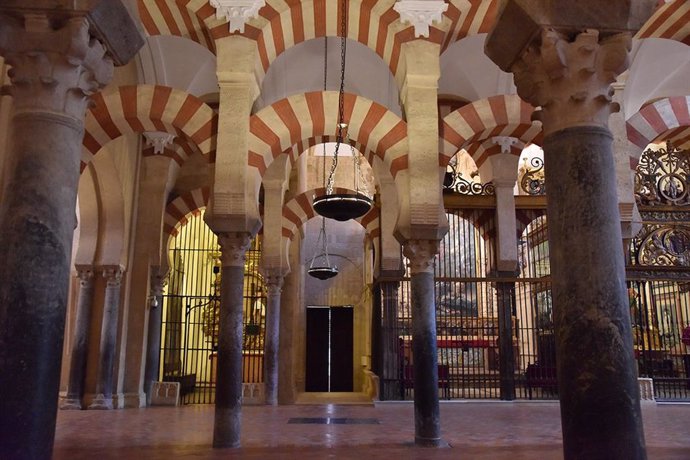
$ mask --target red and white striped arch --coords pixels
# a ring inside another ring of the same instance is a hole
[[[516,209],[516,223],[517,235],[518,239],[520,239],[528,225],[534,221],[542,216],[546,215],[546,209]]]
[[[324,194],[326,189],[318,188],[319,189],[310,190],[294,197],[284,204],[282,214],[283,218],[282,231],[283,238],[292,240],[306,222],[311,219],[318,216],[312,206],[314,194]],[[356,220],[363,227],[377,248],[381,233],[380,228],[379,209],[374,206],[368,213]],[[336,187],[333,192],[337,193],[352,192],[351,190]]]
[[[457,3],[451,0],[449,3],[449,7],[445,15],[450,20],[443,45],[444,50],[454,42],[462,39],[468,36],[483,33],[488,33],[492,28],[496,20],[499,4],[499,0],[469,0],[470,6],[469,10],[465,13],[458,8]]]
[[[674,0],[668,3],[663,3],[652,16],[638,32],[634,37],[639,39],[652,38],[664,38],[679,41],[690,46],[690,2],[686,0]]]
[[[215,10],[207,0],[137,0],[139,15],[145,30],[149,36],[166,35],[172,35],[187,38],[200,44],[215,54],[215,42],[211,31],[205,22],[215,17]]]
[[[199,99],[185,92],[164,86],[139,85],[137,86],[124,86],[107,93],[98,93],[92,97],[94,105],[86,114],[82,158],[82,169],[102,147],[111,141],[125,134],[159,131],[171,133],[182,139],[192,140],[202,154],[211,154],[215,148],[217,124],[217,118],[213,110]]]
[[[626,127],[628,139],[641,149],[637,156],[649,143],[668,139],[669,135],[680,139],[688,137],[686,127],[690,127],[690,96],[676,96],[678,97],[665,98],[643,106],[641,110],[627,120]]]
[[[489,140],[482,142],[475,142],[466,147],[465,149],[469,155],[473,158],[477,167],[483,165],[485,161],[489,159],[491,156],[503,153],[503,149],[501,145],[497,145]],[[521,145],[512,145],[509,147],[510,151],[509,153],[518,157],[521,155],[524,145],[520,144]]]
[[[260,62],[260,68],[265,74],[273,61],[287,49],[305,41],[319,37],[339,35],[342,15],[341,2],[322,0],[268,0],[259,13],[259,17],[248,21],[243,35],[256,41]],[[139,13],[145,29],[149,35],[176,35],[195,41],[215,53],[215,40],[231,35],[227,23],[216,18],[216,12],[207,0],[138,0]],[[347,38],[357,41],[370,48],[388,65],[394,75],[399,67],[401,44],[416,39],[413,25],[401,23],[398,13],[393,8],[395,2],[388,0],[349,0],[347,15]],[[440,44],[443,50],[454,42],[469,35],[489,32],[495,21],[499,0],[450,0],[442,22],[431,26],[428,40]]]
[[[159,155],[166,156],[175,161],[178,165],[182,166],[189,157],[196,153],[200,153],[200,151],[196,145],[187,139],[177,137],[173,142],[173,145],[165,148],[163,153],[159,154],[155,153],[154,148],[155,147],[147,146],[142,150],[142,157]],[[212,163],[215,161],[214,155],[208,155],[207,160]]]
[[[485,149],[469,147],[475,143],[481,144],[490,137],[501,136],[515,137],[524,143],[539,142],[542,131],[541,124],[530,119],[534,110],[532,106],[523,101],[516,95],[497,95],[468,104],[449,114],[443,119],[441,133],[442,141],[442,150],[439,160],[441,166],[445,167],[453,156],[461,149],[468,148],[474,152],[472,156],[478,168],[490,155]]]
[[[174,199],[166,206],[163,223],[163,231],[164,235],[168,235],[168,238],[178,236],[180,228],[188,223],[187,217],[189,214],[198,215],[201,210],[207,206],[210,194],[210,187],[203,187],[183,194]]]
[[[251,117],[250,122],[249,151],[249,165],[257,169],[262,176],[275,158],[284,153],[289,154],[291,163],[302,150],[295,150],[292,146],[299,145],[303,147],[325,136],[333,136],[336,132],[338,108],[338,92],[313,92],[291,96],[266,107]],[[402,119],[381,105],[365,98],[351,94],[345,94],[344,118],[348,123],[349,135],[373,167],[373,156],[378,156],[394,178],[400,171],[408,168],[407,125]]]

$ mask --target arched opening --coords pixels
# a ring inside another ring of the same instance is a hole
[[[216,363],[218,340],[218,323],[220,310],[221,254],[217,238],[204,221],[204,207],[185,216],[185,224],[178,227],[176,235],[170,237],[168,248],[170,262],[170,275],[163,297],[162,315],[160,373],[161,380],[181,383],[182,404],[215,402]],[[266,310],[266,289],[258,267],[261,257],[261,235],[257,235],[246,255],[244,279],[243,382],[244,402],[262,402],[263,362]]]

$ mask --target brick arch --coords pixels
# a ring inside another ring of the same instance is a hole
[[[166,35],[178,36],[189,39],[208,49],[215,54],[215,40],[207,23],[215,12],[207,0],[137,0],[139,15],[145,30],[149,36]]]
[[[668,3],[662,3],[652,16],[638,32],[634,37],[638,39],[653,38],[663,38],[678,41],[690,46],[690,3],[686,0],[675,0]]]
[[[531,116],[534,110],[532,106],[523,101],[516,95],[497,95],[468,104],[452,112],[444,118],[441,125],[442,151],[439,158],[440,165],[445,167],[458,150],[468,147],[475,143],[481,144],[485,140],[495,136],[504,136],[515,137],[524,143],[541,142],[542,129],[540,123],[531,121]],[[479,166],[480,157],[486,157],[481,149],[475,149],[474,161]]]
[[[164,131],[193,142],[202,154],[212,154],[215,147],[217,124],[217,117],[212,109],[198,98],[183,91],[159,85],[121,86],[113,91],[105,94],[99,93],[93,96],[93,107],[86,113],[82,157],[82,169],[105,144],[123,135],[133,133],[142,133],[148,131]]]
[[[163,222],[163,233],[168,238],[179,235],[179,229],[188,223],[189,214],[198,215],[202,209],[208,205],[210,191],[210,187],[202,187],[183,194],[177,197],[168,203],[165,210]],[[163,247],[167,248],[167,244]]]
[[[546,215],[546,209],[516,209],[516,235],[519,240],[526,229],[527,226],[539,218]]]
[[[630,142],[643,149],[651,142],[667,139],[669,135],[682,137],[685,128],[690,127],[690,96],[678,96],[658,100],[653,103],[644,106],[636,113],[627,120],[626,125],[627,135]],[[639,158],[641,150],[636,154]]]
[[[336,131],[338,100],[338,93],[331,91],[294,95],[279,101],[261,110],[250,118],[249,155],[249,166],[257,169],[262,176],[275,158],[284,153],[291,155],[289,160],[294,161],[294,145],[309,145],[310,140],[334,135]],[[381,105],[365,98],[351,94],[345,94],[345,118],[348,122],[350,137],[373,167],[374,156],[378,156],[394,178],[402,170],[408,169],[407,125],[402,119]]]

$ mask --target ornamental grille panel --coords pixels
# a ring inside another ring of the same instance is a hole
[[[169,280],[163,299],[163,307],[161,337],[161,372],[162,380],[181,382],[182,404],[210,404],[215,402],[215,385],[221,276],[220,251],[216,236],[203,221],[203,210],[200,214],[187,216],[188,222],[172,240],[170,247],[171,269]],[[246,257],[244,291],[243,372],[243,384],[252,386],[263,383],[263,360],[265,329],[265,286],[258,270],[261,253],[261,236],[254,239]]]
[[[450,230],[440,246],[436,264],[435,283],[439,393],[441,399],[501,399],[501,380],[512,382],[517,399],[558,399],[547,223],[544,216],[538,217],[525,226],[518,239],[519,271],[516,277],[494,272],[496,226],[493,209],[447,210]],[[655,397],[660,400],[690,400],[690,270],[685,259],[676,256],[675,262],[685,260],[684,266],[658,263],[653,267],[637,264],[641,243],[651,233],[647,227],[633,242],[629,254],[628,282],[634,347],[640,376],[654,379]],[[413,399],[411,294],[409,275],[379,282],[381,304],[379,350],[381,398],[385,400]],[[671,251],[676,255],[688,250],[687,240],[670,238]],[[501,373],[501,352],[512,355],[513,373],[508,367]],[[510,311],[508,333],[502,331],[500,324]],[[522,211],[522,215],[540,216],[544,210]],[[503,339],[513,347],[500,346]]]

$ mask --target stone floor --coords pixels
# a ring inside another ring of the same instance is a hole
[[[413,405],[406,403],[392,403],[372,405],[316,404],[272,407],[246,406],[243,410],[242,448],[215,450],[210,448],[214,413],[213,406],[203,405],[169,408],[164,407],[110,411],[60,411],[58,418],[54,460],[98,459],[142,459],[153,460],[177,458],[190,459],[282,459],[319,460],[327,458],[368,460],[373,459],[400,460],[468,459],[505,460],[533,459],[544,460],[562,458],[559,408],[556,402],[458,402],[441,404],[442,437],[450,444],[450,448],[434,449],[414,447]],[[642,405],[649,459],[690,460],[690,405],[657,405],[652,403]],[[342,419],[353,419],[351,424]]]

